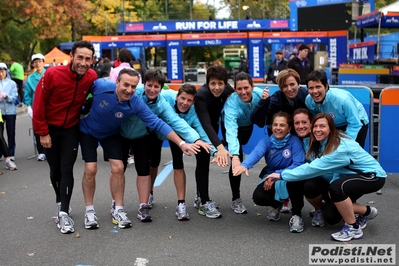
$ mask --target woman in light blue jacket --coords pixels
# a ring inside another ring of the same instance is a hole
[[[2,116],[4,123],[0,124],[4,129],[4,124],[6,125],[6,129],[8,138],[8,154],[12,160],[14,160],[15,150],[15,140],[16,118],[16,112],[15,101],[18,96],[17,86],[14,81],[7,77],[7,67],[5,63],[0,63],[0,107]]]
[[[364,146],[367,135],[369,119],[366,111],[361,103],[349,92],[341,89],[329,88],[327,81],[327,77],[324,71],[317,70],[312,72],[307,76],[306,80],[309,94],[306,98],[305,102],[308,109],[315,115],[323,112],[327,113],[332,117],[337,128],[345,132],[350,137],[354,139],[359,143],[362,148]]]
[[[309,163],[306,163],[294,169],[281,171],[281,174],[273,174],[269,175],[266,181],[270,186],[276,180],[281,179],[288,182],[308,179],[331,172],[335,174],[329,186],[329,198],[325,198],[326,202],[323,209],[323,214],[324,218],[328,223],[333,224],[338,223],[342,218],[346,223],[340,231],[331,235],[335,240],[342,241],[348,241],[352,239],[358,239],[363,237],[363,229],[367,226],[367,221],[376,217],[378,212],[375,207],[362,205],[356,202],[361,196],[377,191],[382,188],[385,182],[387,175],[378,162],[357,143],[352,139],[348,137],[336,128],[333,120],[329,114],[325,113],[320,113],[313,118],[312,123],[312,131],[306,158],[313,160]],[[357,219],[354,214],[358,215]]]
[[[237,213],[247,213],[246,209],[240,197],[240,191],[241,175],[233,176],[232,169],[239,165],[243,159],[242,145],[247,144],[252,134],[253,128],[253,124],[250,119],[251,114],[260,100],[263,91],[259,88],[255,87],[252,79],[250,75],[241,71],[235,78],[235,91],[226,101],[222,114],[222,120],[224,124],[221,129],[226,129],[224,133],[228,148],[229,153],[232,155],[232,160],[229,175],[230,184],[232,192],[232,204],[231,208]]]

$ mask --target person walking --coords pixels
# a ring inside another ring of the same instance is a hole
[[[36,71],[29,75],[26,82],[25,86],[24,95],[24,101],[28,108],[28,115],[33,119],[33,111],[32,107],[34,96],[36,89],[37,85],[42,77],[46,71],[44,68],[44,62],[45,58],[41,53],[32,55],[31,63],[36,70]],[[40,142],[40,136],[34,133],[36,143],[36,147],[38,154],[37,161],[43,161],[47,159],[44,153],[44,149]]]

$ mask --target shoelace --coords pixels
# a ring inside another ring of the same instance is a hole
[[[321,221],[322,219],[322,212],[319,212],[317,210],[314,217],[316,221]]]
[[[296,226],[299,226],[300,224],[300,219],[298,217],[294,216],[291,218],[291,220],[292,224]]]
[[[122,220],[128,220],[127,215],[127,213],[123,211],[119,211],[117,214],[121,219]]]
[[[340,231],[340,234],[344,234],[349,235],[349,227],[346,225],[342,227]]]
[[[208,210],[213,211],[216,209],[215,204],[214,202],[210,202],[209,204],[208,202]]]
[[[186,206],[183,204],[179,204],[178,207],[180,213],[185,213],[186,211]]]
[[[95,213],[93,212],[86,212],[86,216],[89,222],[90,221],[95,221],[96,220]]]
[[[141,207],[141,212],[143,216],[144,214],[144,216],[149,214],[149,209],[147,205],[145,205]]]
[[[73,225],[73,221],[69,216],[65,215],[60,217],[61,221],[61,225],[62,224],[65,226],[71,226]]]

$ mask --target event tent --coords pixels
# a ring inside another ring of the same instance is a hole
[[[395,2],[370,13],[359,16],[356,20],[356,27],[359,28],[399,28],[399,1]]]
[[[70,60],[70,55],[66,54],[60,50],[56,47],[55,46],[50,52],[45,55],[45,64],[49,64],[53,62],[54,59],[57,64],[64,64],[69,62]]]

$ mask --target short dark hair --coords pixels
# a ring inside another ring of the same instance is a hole
[[[276,117],[284,117],[286,119],[288,126],[292,128],[293,123],[293,119],[292,119],[291,115],[290,115],[287,113],[282,111],[278,111],[280,112],[275,113],[272,118],[272,120],[273,122]]]
[[[226,69],[221,66],[217,65],[213,66],[211,66],[207,69],[206,80],[206,85],[209,86],[210,80],[212,78],[213,78],[224,81],[225,85],[227,85],[228,77]]]
[[[252,86],[254,86],[254,84],[251,76],[247,73],[242,71],[243,72],[240,72],[236,75],[234,83],[234,87],[236,88],[236,82],[239,81],[244,80],[248,80],[249,84]]]
[[[130,63],[131,60],[133,60],[133,56],[131,51],[125,48],[123,48],[119,51],[118,56],[118,57],[121,62],[125,62]]]
[[[71,51],[72,55],[74,55],[76,51],[77,48],[87,48],[92,51],[92,57],[94,58],[95,51],[94,47],[90,41],[86,41],[82,40],[83,41],[76,41],[73,46]]]
[[[197,92],[197,90],[195,86],[191,84],[185,83],[187,84],[183,84],[179,89],[177,95],[178,96],[184,92],[190,95],[193,95],[195,100]]]
[[[124,74],[128,74],[129,76],[136,77],[140,78],[140,76],[139,72],[133,69],[128,68],[125,68],[121,69],[118,75],[117,79],[118,83],[121,79],[121,75]]]
[[[143,78],[143,84],[146,85],[144,84],[148,81],[156,81],[160,84],[161,88],[163,87],[166,81],[166,78],[162,71],[158,69],[151,69],[147,71],[146,71]]]
[[[328,90],[328,81],[326,73],[322,70],[313,70],[306,78],[306,85],[308,85],[309,81],[320,81]]]

